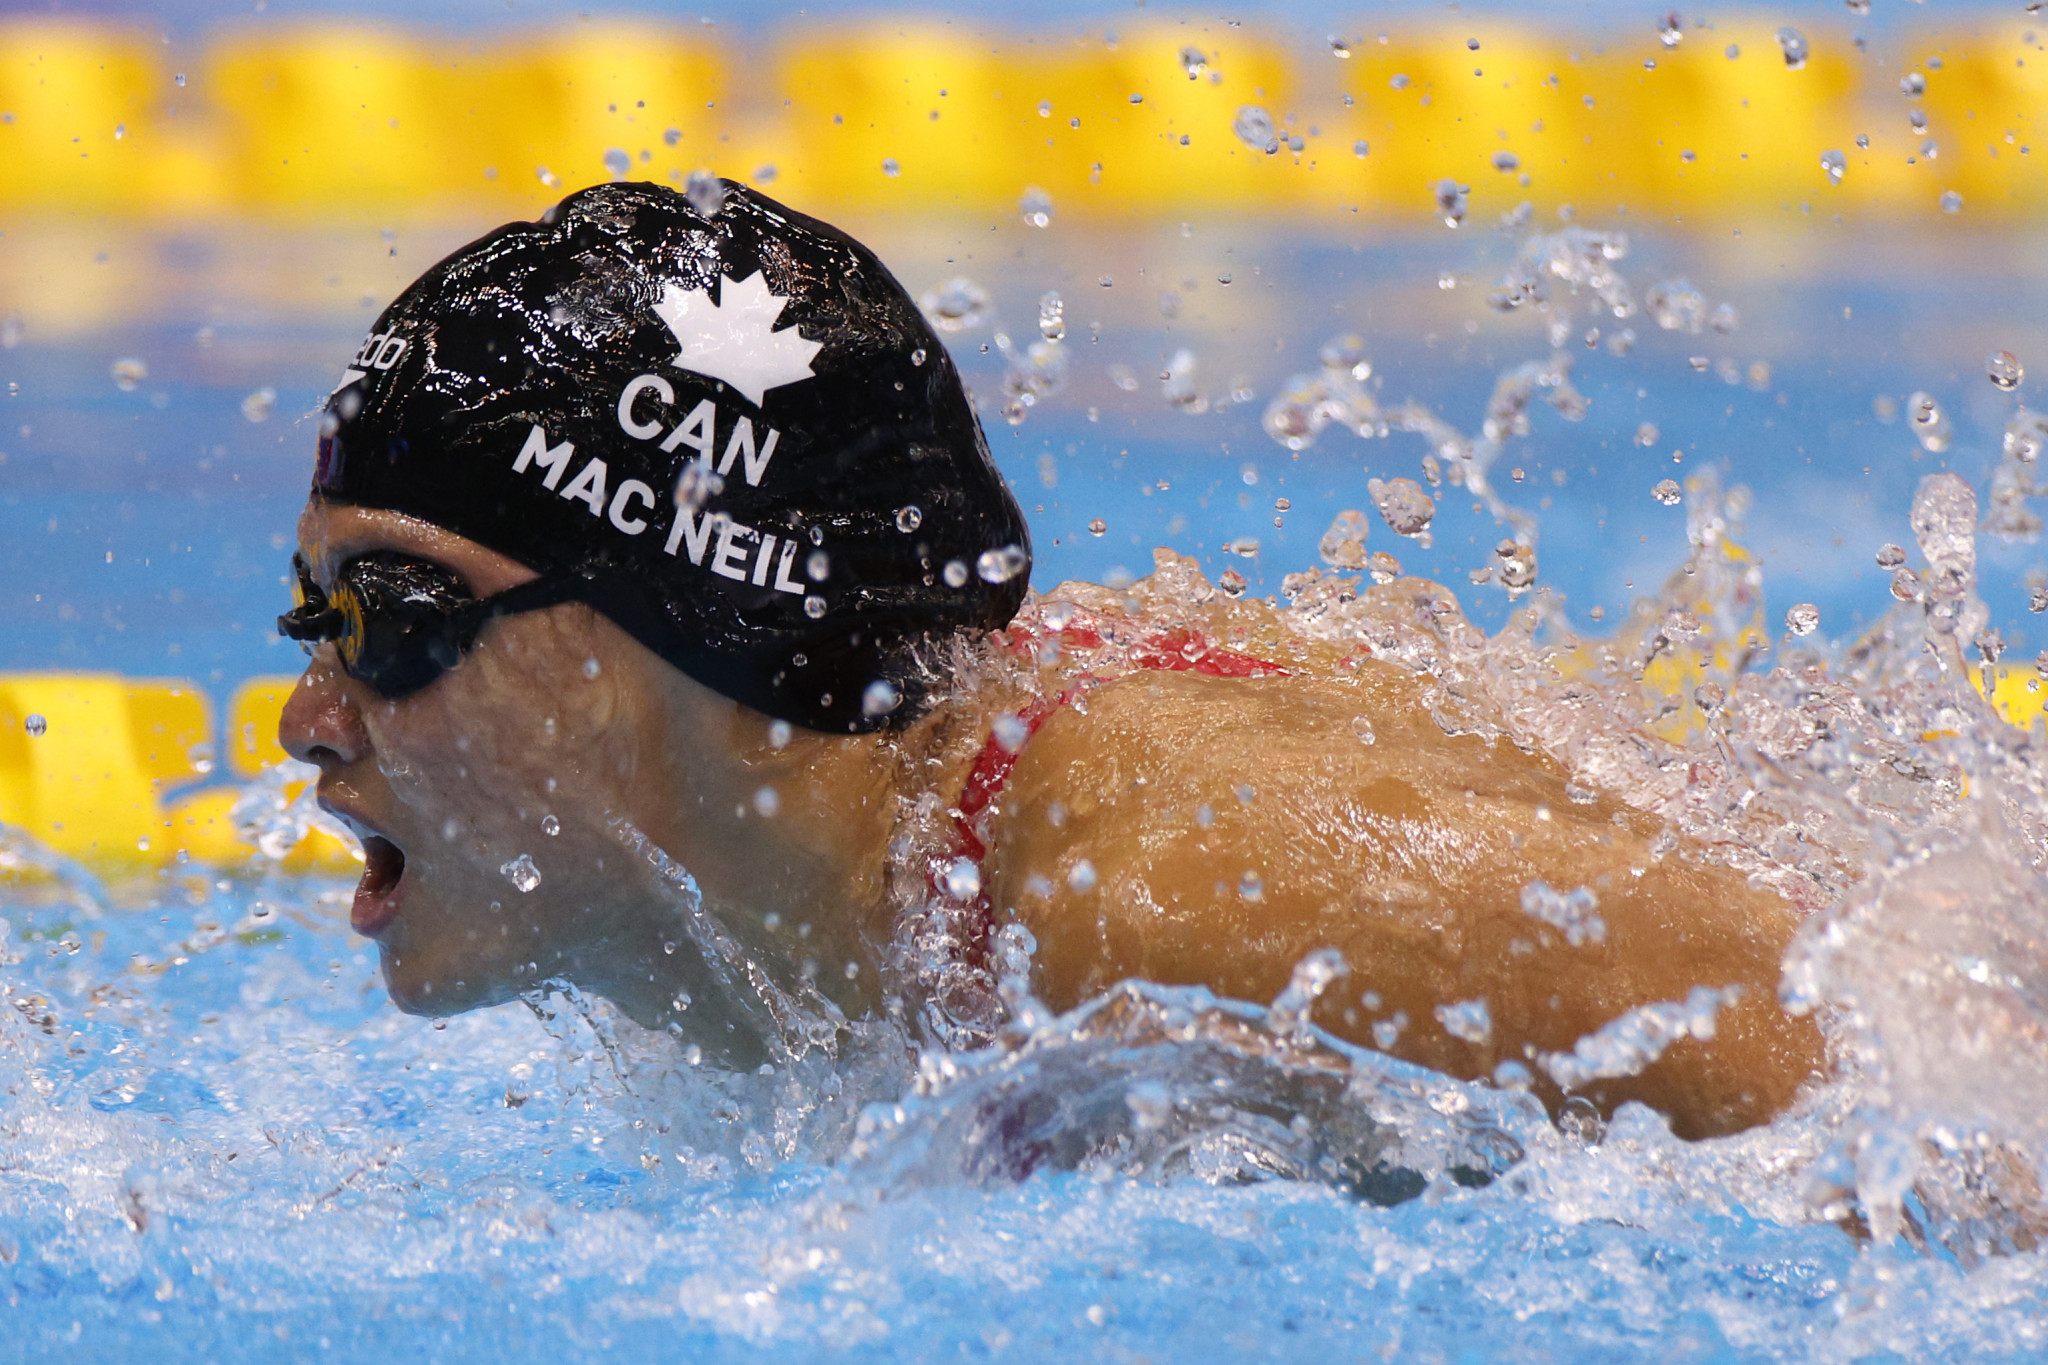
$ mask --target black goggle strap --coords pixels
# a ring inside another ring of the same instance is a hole
[[[471,637],[489,619],[543,609],[569,601],[587,600],[594,577],[588,570],[573,573],[537,578],[485,598],[466,603],[454,613],[453,619],[461,622],[464,634]]]

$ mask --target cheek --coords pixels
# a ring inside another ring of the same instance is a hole
[[[426,691],[395,705],[371,707],[370,724],[380,768],[400,802],[410,810],[421,856],[439,865],[459,861],[488,876],[497,890],[518,894],[499,868],[524,852],[534,857],[549,882],[569,880],[566,854],[606,843],[604,815],[625,809],[636,766],[620,686],[602,669],[588,677],[580,661],[591,656],[590,642],[550,621],[519,618]]]

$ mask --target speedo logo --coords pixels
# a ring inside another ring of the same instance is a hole
[[[352,359],[336,389],[343,388],[367,377],[369,373],[386,371],[392,368],[402,357],[409,345],[408,339],[394,332],[370,333]]]
[[[796,540],[741,524],[724,513],[671,504],[674,520],[668,525],[663,550],[670,556],[684,555],[690,563],[730,580],[802,596],[806,587],[793,576],[798,546]],[[546,430],[533,424],[513,464],[512,473],[539,475],[542,487],[564,499],[580,503],[620,534],[636,538],[652,530],[663,514],[654,489],[643,480],[627,477],[611,485],[609,467],[601,457],[591,456],[564,482],[575,455],[574,442],[551,443]],[[761,454],[754,453],[748,424],[748,441],[740,445],[737,430],[725,458],[726,466],[743,457],[750,483],[756,483],[772,454],[775,434],[772,430]],[[712,416],[706,416],[704,450],[708,450]],[[660,431],[651,425],[646,440]]]

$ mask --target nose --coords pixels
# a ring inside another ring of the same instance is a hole
[[[327,769],[345,766],[366,756],[370,741],[359,710],[343,684],[345,674],[323,651],[314,658],[284,706],[279,723],[279,743],[293,758]]]

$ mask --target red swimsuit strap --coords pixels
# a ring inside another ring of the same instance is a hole
[[[990,734],[972,766],[955,809],[950,847],[933,861],[929,876],[935,893],[943,900],[959,900],[946,891],[945,873],[957,859],[965,858],[980,867],[991,849],[984,818],[1006,785],[1027,740],[1089,681],[1085,676],[1080,684],[1052,696],[1039,698],[1017,715],[1023,734]],[[1293,675],[1289,667],[1214,645],[1191,627],[1176,627],[1142,638],[1127,647],[1128,662],[1144,670],[1190,672],[1217,678],[1250,678]],[[979,890],[962,907],[971,915],[969,941],[977,958],[985,956],[988,935],[993,926],[993,910],[985,890]],[[1096,649],[1107,643],[1098,631],[1077,623],[1058,632],[1061,643],[1072,648]],[[1032,635],[1013,631],[1011,644],[1028,648],[1034,643]]]

